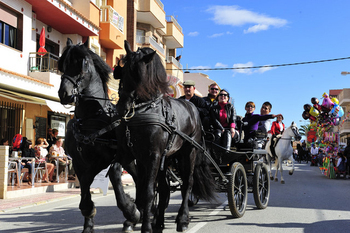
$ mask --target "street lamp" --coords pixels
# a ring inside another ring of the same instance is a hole
[[[342,70],[341,75],[346,75],[350,74],[350,72],[343,71]]]

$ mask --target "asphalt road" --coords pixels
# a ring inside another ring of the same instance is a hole
[[[326,232],[348,232],[350,225],[350,179],[329,179],[322,175],[318,167],[312,167],[305,163],[297,164],[295,172],[291,177],[286,170],[284,174],[285,184],[278,182],[271,181],[271,194],[268,207],[263,210],[256,209],[253,198],[253,194],[249,194],[247,210],[244,216],[238,219],[232,218],[229,210],[224,210],[227,200],[226,195],[222,193],[218,194],[218,203],[210,203],[199,201],[199,203],[190,209],[191,221],[188,233],[251,232],[281,232],[285,233],[290,232],[315,232],[319,233]],[[83,219],[78,208],[79,202],[79,196],[62,201],[52,202],[41,205],[24,208],[0,214],[0,232],[78,232],[82,232]],[[93,199],[97,208],[97,214],[95,220],[95,233],[121,232],[124,219],[116,204],[113,193],[110,189],[106,197],[101,194],[93,194]],[[171,202],[167,210],[165,223],[166,229],[162,232],[176,232],[175,220],[180,201],[180,192],[174,192],[171,197]],[[130,195],[134,196],[134,187],[130,186],[125,188]],[[140,225],[136,226],[135,232],[140,232]],[[284,169],[291,169],[284,165]]]

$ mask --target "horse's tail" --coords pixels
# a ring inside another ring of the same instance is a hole
[[[193,183],[193,187],[192,191],[194,195],[200,199],[208,201],[214,200],[216,199],[215,190],[215,182],[211,173],[209,166],[208,161],[203,151],[199,150],[196,157],[196,160],[193,177],[194,181]]]

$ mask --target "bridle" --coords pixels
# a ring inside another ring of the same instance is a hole
[[[298,131],[298,128],[295,126],[291,126],[291,129],[293,133],[295,138],[300,137],[300,135]],[[292,139],[292,135],[289,139],[289,137],[287,138],[282,137],[279,139],[287,140],[291,140]]]

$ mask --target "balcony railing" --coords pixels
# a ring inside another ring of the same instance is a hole
[[[177,21],[173,16],[166,16],[166,21],[169,22],[173,22],[180,31],[182,34],[182,28]]]
[[[164,5],[160,0],[156,0],[156,1],[162,9],[164,9]]]
[[[103,22],[107,22],[113,24],[116,28],[122,32],[124,31],[124,17],[123,17],[109,5],[105,5],[107,6],[101,6],[101,17],[100,21]]]
[[[177,66],[181,71],[183,67],[181,63],[172,56],[168,56],[166,62],[168,63],[172,63],[176,66]]]
[[[58,68],[58,61],[59,57],[53,54],[48,52],[43,55],[44,56],[39,55],[39,53],[36,52],[31,52],[29,55],[29,71],[32,72],[46,72],[59,73]],[[44,53],[40,53],[41,54],[43,54]]]
[[[152,37],[148,36],[141,36],[137,35],[136,38],[136,43],[143,44],[149,44],[151,45],[156,49],[162,54],[165,54],[165,51],[162,45],[158,44]]]

